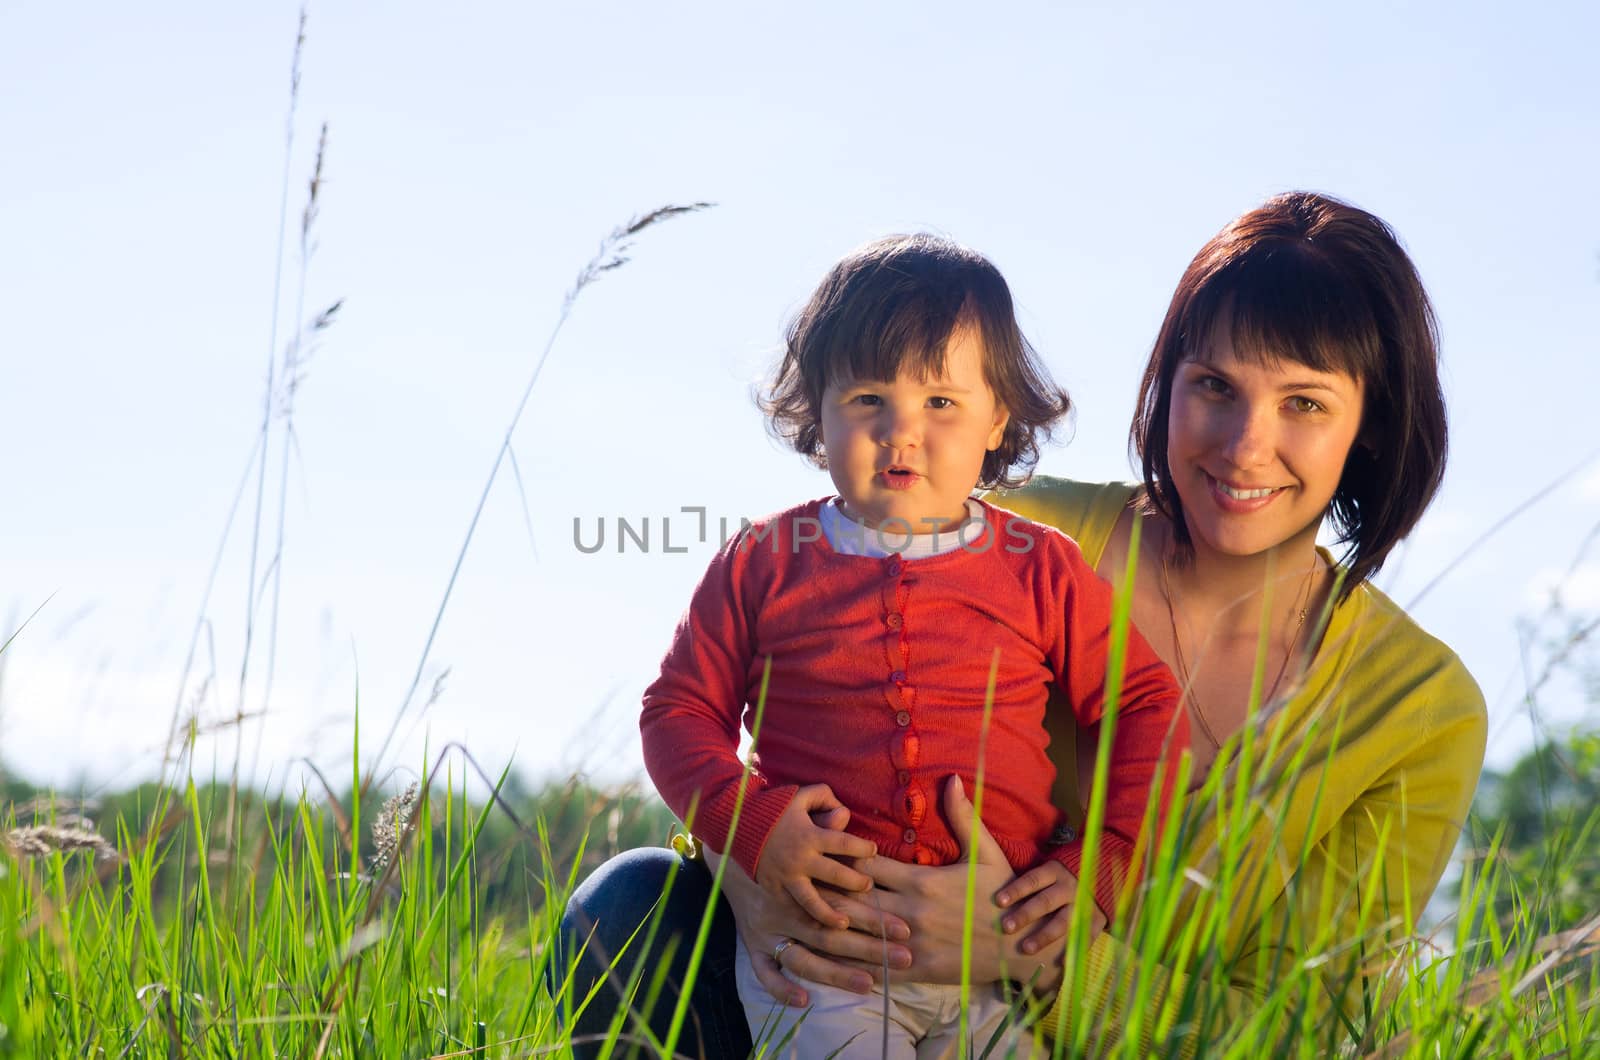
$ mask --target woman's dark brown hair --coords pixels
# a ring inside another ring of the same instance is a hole
[[[922,380],[942,373],[948,339],[960,326],[976,327],[982,342],[984,379],[1010,417],[999,446],[985,456],[978,485],[984,488],[1015,487],[1026,481],[1039,457],[1039,441],[1071,408],[1067,393],[1055,385],[1018,326],[1009,288],[995,266],[975,251],[937,236],[921,234],[889,236],[861,247],[834,265],[787,330],[785,352],[767,389],[757,398],[773,432],[820,467],[826,467],[820,428],[822,394],[829,384],[864,380],[892,382],[904,368]]]
[[[1376,216],[1323,194],[1295,192],[1278,196],[1233,221],[1199,251],[1179,282],[1144,373],[1129,441],[1142,463],[1148,503],[1171,520],[1180,546],[1192,544],[1168,463],[1168,422],[1174,374],[1184,358],[1204,359],[1214,326],[1229,326],[1236,355],[1265,362],[1292,361],[1319,371],[1346,373],[1364,385],[1361,433],[1349,453],[1329,510],[1346,550],[1344,594],[1374,576],[1396,544],[1410,532],[1437,492],[1444,470],[1447,445],[1446,414],[1438,375],[1437,330],[1432,309],[1416,270],[1391,229]]]

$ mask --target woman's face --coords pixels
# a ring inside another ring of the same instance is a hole
[[[1195,549],[1239,557],[1252,556],[1286,543],[1313,542],[1321,519],[1331,501],[1362,423],[1363,387],[1359,380],[1345,373],[1319,372],[1291,360],[1244,360],[1237,357],[1226,322],[1215,327],[1204,359],[1183,359],[1174,376],[1169,414],[1168,463]]]

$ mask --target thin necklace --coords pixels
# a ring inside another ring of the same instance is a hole
[[[1178,675],[1182,682],[1184,694],[1193,709],[1193,713],[1202,730],[1213,746],[1220,750],[1222,743],[1209,724],[1195,688],[1185,656],[1176,621],[1173,593],[1170,586],[1167,549],[1162,549],[1162,586],[1168,613],[1178,667]],[[1315,563],[1308,571],[1299,596],[1302,600],[1293,633],[1273,682],[1263,699],[1271,701],[1282,681],[1308,615],[1312,576],[1316,569]]]

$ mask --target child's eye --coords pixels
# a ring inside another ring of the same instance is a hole
[[[941,396],[935,396],[928,399],[929,406],[935,409],[946,409],[954,406],[955,402],[951,399]]]
[[[864,393],[853,396],[850,400],[851,403],[871,407],[876,407],[882,403],[882,399],[879,395],[871,393]]]

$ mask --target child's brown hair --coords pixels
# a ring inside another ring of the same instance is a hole
[[[1039,457],[1039,442],[1072,407],[1067,392],[1056,386],[1017,324],[1010,290],[995,265],[973,250],[935,235],[891,235],[858,248],[834,265],[787,330],[785,353],[759,403],[773,432],[820,467],[826,467],[820,428],[822,394],[829,384],[851,380],[893,381],[903,368],[924,379],[942,372],[949,337],[960,327],[974,327],[982,341],[984,379],[1010,417],[999,446],[985,456],[978,486],[1013,488],[1027,481]]]

